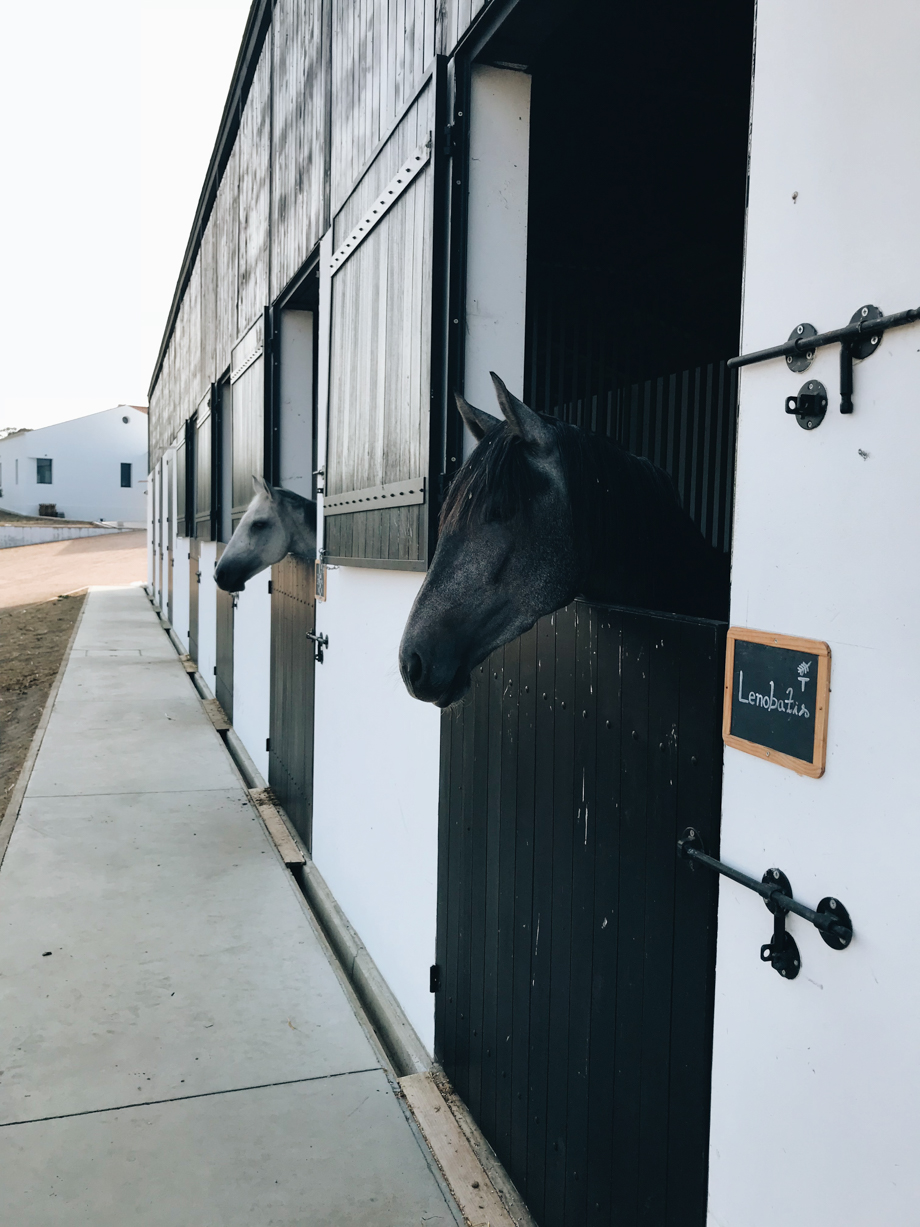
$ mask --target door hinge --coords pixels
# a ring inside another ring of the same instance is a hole
[[[433,964],[430,966],[429,979],[429,992],[434,993],[439,991],[441,987],[441,969],[439,964]]]
[[[266,752],[270,751],[270,742],[271,740],[269,736],[267,739],[266,737],[265,748]]]
[[[268,594],[272,594],[273,589],[272,586],[272,581],[268,579],[267,588]]]

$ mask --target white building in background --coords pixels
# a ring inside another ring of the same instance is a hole
[[[38,515],[40,506],[54,505],[56,514],[70,519],[118,521],[143,527],[146,521],[145,503],[147,470],[147,409],[122,404],[110,409],[39,429],[19,431],[0,440],[0,509],[26,515]]]

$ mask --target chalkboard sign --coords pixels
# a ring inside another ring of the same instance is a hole
[[[740,628],[730,628],[727,635],[723,738],[726,744],[817,779],[825,772],[830,662],[830,649],[825,642]]]

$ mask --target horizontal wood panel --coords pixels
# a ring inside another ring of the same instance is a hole
[[[325,549],[328,560],[389,560],[395,562],[413,562],[425,566],[425,548],[426,508],[422,505],[411,505],[383,510],[345,514],[332,517],[325,522]]]

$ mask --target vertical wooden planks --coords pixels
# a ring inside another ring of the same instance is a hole
[[[223,373],[230,365],[231,352],[238,336],[238,310],[239,192],[240,157],[238,142],[231,153],[219,187],[215,207],[217,218],[216,247],[217,343],[216,355],[218,372]]]
[[[271,264],[271,298],[275,298],[303,264],[324,230],[324,163],[325,103],[321,0],[278,0],[273,14]]]
[[[239,151],[239,255],[238,327],[241,333],[256,320],[269,300],[269,266],[270,252],[269,233],[270,134],[271,39],[264,45],[242,115],[237,143]]]
[[[309,851],[312,838],[312,794],[315,663],[313,644],[306,636],[315,629],[315,601],[312,565],[289,556],[272,568],[269,782]]]
[[[697,882],[676,859],[676,837],[689,821],[716,844],[719,808],[719,704],[724,628],[720,624],[578,603],[551,616],[475,670],[470,700],[443,719],[438,957],[446,996],[436,1002],[436,1052],[543,1227],[617,1223],[702,1226],[704,1212],[715,922],[715,884]]]

